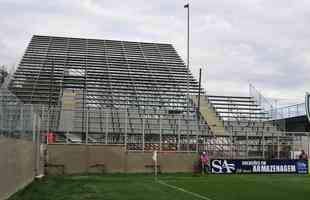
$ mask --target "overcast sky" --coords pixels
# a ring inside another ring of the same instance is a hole
[[[265,96],[278,99],[280,104],[287,103],[302,102],[306,91],[310,91],[310,0],[192,0],[190,7],[191,16],[190,35],[191,40],[190,50],[191,70],[195,76],[198,76],[198,68],[205,65],[203,81],[207,83],[207,90],[214,94],[247,94],[249,81],[255,85]],[[30,39],[33,34],[108,39],[172,43],[184,60],[186,60],[186,11],[182,6],[188,1],[182,0],[132,0],[128,1],[120,0],[56,0],[50,1],[34,0],[0,0],[0,64],[11,66],[19,61]]]

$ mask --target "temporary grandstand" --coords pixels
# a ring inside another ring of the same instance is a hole
[[[214,156],[241,158],[273,158],[288,157],[289,151],[300,147],[304,134],[297,137],[284,132],[279,125],[272,120],[267,108],[261,103],[261,96],[257,97],[258,92],[252,86],[252,91],[249,96],[224,96],[206,95],[171,44],[73,38],[42,36],[34,35],[21,61],[8,86],[10,91],[25,104],[34,104],[41,118],[40,128],[44,132],[53,132],[56,136],[55,143],[117,144],[124,145],[127,151],[154,151],[196,152],[206,150]],[[200,92],[201,98],[197,98]]]

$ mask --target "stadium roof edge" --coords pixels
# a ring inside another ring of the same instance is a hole
[[[154,42],[138,41],[121,40],[117,39],[113,39],[93,38],[77,37],[65,36],[61,36],[47,35],[35,34],[31,36],[33,37],[31,38],[36,37],[45,37],[62,38],[66,38],[77,39],[94,40],[98,40],[115,41],[130,42],[137,43],[154,44],[158,44],[169,45],[173,46],[174,45],[170,43]]]

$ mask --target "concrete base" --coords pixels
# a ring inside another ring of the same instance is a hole
[[[53,144],[48,146],[48,161],[47,174],[67,174],[90,173],[103,173],[101,172],[110,173],[118,172],[125,173],[150,173],[154,170],[145,166],[149,165],[153,165],[152,152],[126,152],[124,145],[103,145],[67,144]],[[194,162],[198,160],[198,153],[184,153],[180,152],[176,153],[172,152],[162,153],[158,153],[158,163],[160,166],[162,172],[192,172]]]

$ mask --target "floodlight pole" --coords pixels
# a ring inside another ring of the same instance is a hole
[[[187,99],[186,97],[187,103],[187,135],[188,151],[189,149],[189,140],[188,142],[189,136],[188,124],[189,116],[189,71],[190,67],[189,54],[189,3],[188,3],[183,7],[187,9]]]

